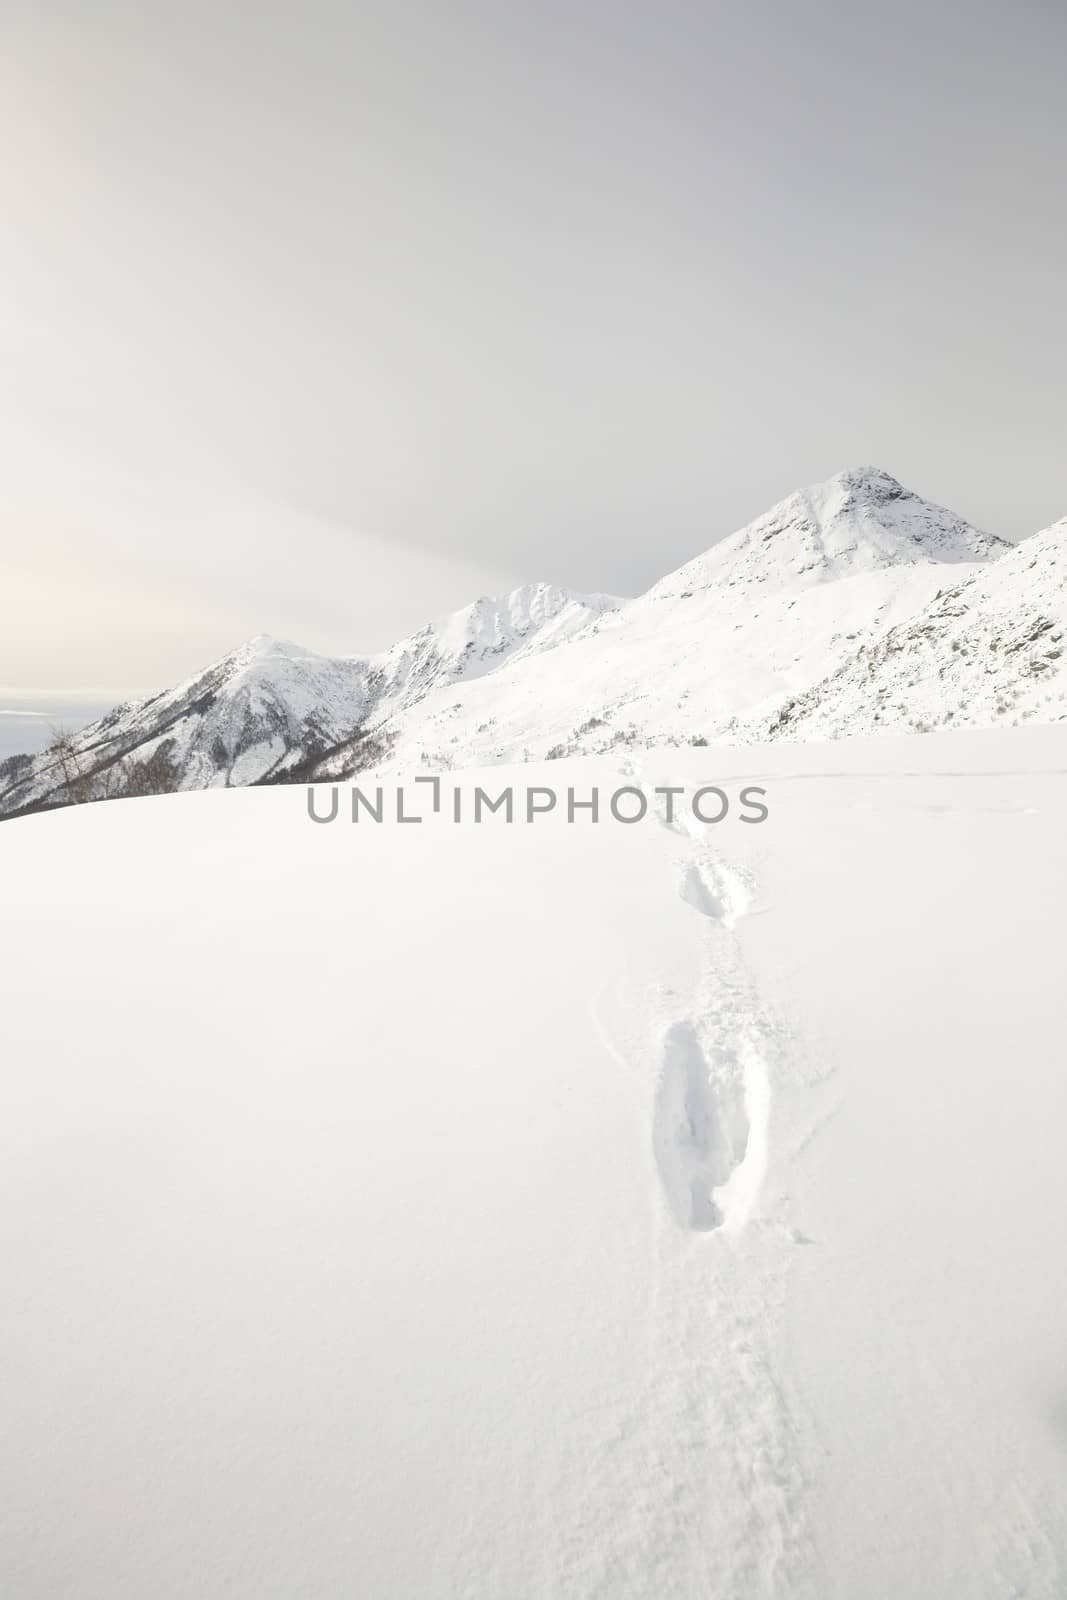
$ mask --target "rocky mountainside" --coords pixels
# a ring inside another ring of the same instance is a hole
[[[553,650],[535,657],[519,652],[501,671],[479,682],[437,689],[387,727],[394,766],[455,766],[574,753],[597,753],[631,745],[747,739],[777,711],[853,657],[860,645],[921,610],[939,592],[993,562],[1012,547],[973,528],[952,513],[917,497],[876,468],[854,470],[796,494],[653,586],[645,595],[598,619]]]
[[[545,584],[530,585],[439,619],[375,657],[328,658],[261,635],[174,690],[116,710],[39,757],[14,757],[0,765],[0,815],[109,796],[220,786],[350,777],[369,768],[459,767],[651,745],[838,736],[842,733],[1064,717],[1065,522],[1013,547],[912,493],[878,468],[860,468],[796,493],[631,600],[579,595]]]
[[[925,731],[940,727],[987,726],[1003,720],[1050,722],[1067,718],[1067,673],[1064,669],[1064,642],[1067,635],[1067,518],[1028,538],[989,567],[938,595],[914,617],[866,643],[838,670],[777,711],[767,724],[767,736],[818,740],[878,731]]]
[[[38,757],[12,757],[0,765],[0,816],[82,800],[173,790],[297,780],[310,774],[326,756],[355,766],[384,746],[370,740],[370,726],[397,716],[437,686],[468,682],[495,670],[547,629],[556,644],[619,603],[609,596],[581,596],[547,584],[531,584],[496,599],[483,599],[432,624],[375,657],[329,658],[265,635],[257,636],[179,687],[135,703],[124,704]]]

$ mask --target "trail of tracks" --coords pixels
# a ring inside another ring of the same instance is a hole
[[[743,957],[738,931],[752,902],[753,886],[745,870],[724,860],[698,824],[671,824],[673,889],[689,905],[699,952],[696,985],[689,994],[661,987],[645,1020],[645,1040],[621,1048],[597,1019],[622,1068],[631,1068],[635,1110],[642,1096],[649,1125],[652,1182],[658,1183],[650,1234],[647,1364],[638,1388],[619,1406],[600,1455],[588,1468],[583,1503],[576,1506],[562,1568],[571,1570],[574,1594],[607,1598],[654,1594],[662,1600],[733,1600],[810,1595],[813,1561],[806,1517],[806,1473],[794,1407],[781,1373],[782,1324],[787,1271],[795,1240],[779,1220],[761,1212],[761,1190],[768,1164],[773,1082],[790,1071],[788,1041],[765,1008]],[[603,1523],[605,1502],[618,1501],[617,1537],[607,1551],[591,1535]]]

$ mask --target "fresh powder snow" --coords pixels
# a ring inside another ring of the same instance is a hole
[[[1067,1587],[1067,1297],[1061,1236],[1067,1198],[1059,920],[1067,867],[1064,730],[1031,727],[814,744],[644,751],[443,774],[440,810],[419,790],[420,826],[351,819],[345,787],[333,824],[311,822],[304,786],[187,793],[20,817],[0,827],[5,990],[2,1128],[5,1490],[0,1592],[53,1600],[326,1596],[655,1600],[1059,1599]],[[475,788],[644,796],[648,815],[633,825],[580,813],[470,822]],[[732,802],[720,825],[699,823],[690,797],[713,784]],[[766,821],[746,825],[734,799],[745,786],[765,790]]]

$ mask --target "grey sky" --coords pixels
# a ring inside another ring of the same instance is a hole
[[[537,577],[632,593],[797,485],[870,460],[990,529],[1015,538],[1067,512],[1064,468],[1067,8],[1056,3],[848,4],[594,0],[475,3],[130,4],[0,0],[0,546],[4,577],[0,688],[129,692],[157,688],[261,628],[330,650],[375,648],[477,592]]]

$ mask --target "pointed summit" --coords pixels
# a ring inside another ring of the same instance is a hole
[[[897,565],[936,562],[973,562],[991,559],[1009,547],[1002,540],[976,529],[948,509],[920,498],[880,468],[869,466],[848,469],[817,485],[794,492],[751,523],[659,582],[649,594],[659,598],[716,587],[732,590],[806,588],[813,584]]]

